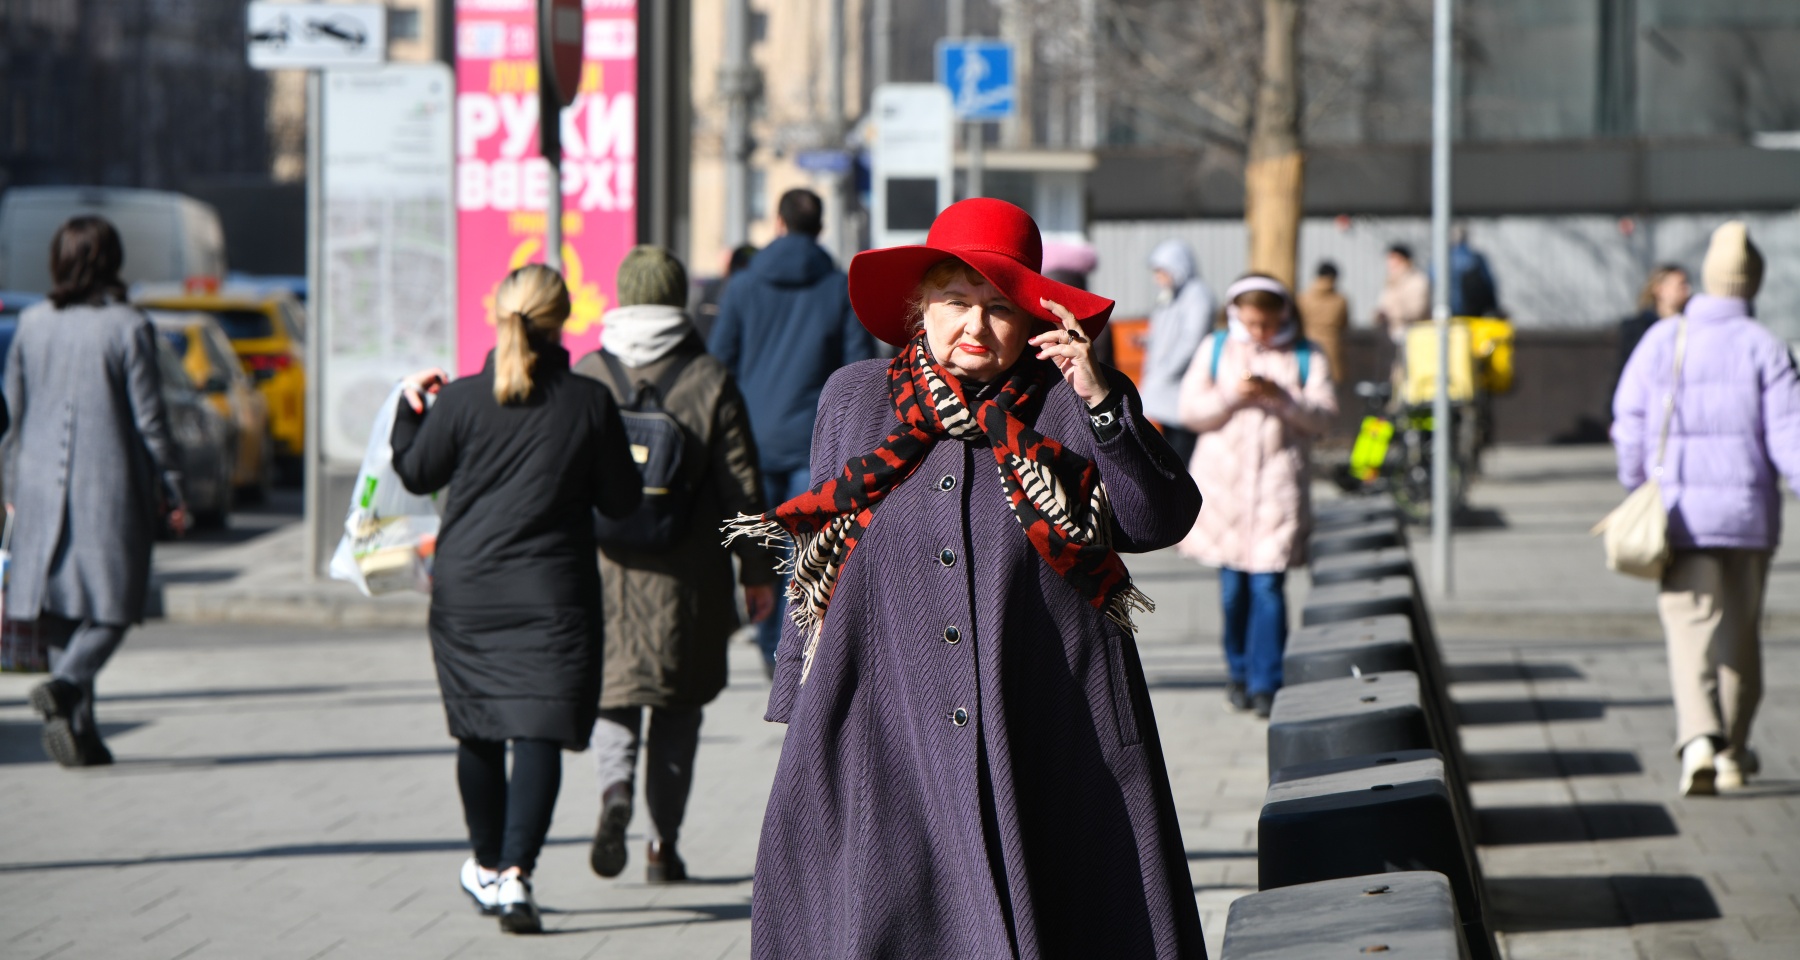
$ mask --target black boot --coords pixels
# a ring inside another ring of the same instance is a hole
[[[81,699],[80,689],[64,680],[54,678],[33,688],[29,697],[31,706],[41,714],[45,724],[42,736],[43,748],[49,757],[66,769],[91,765],[87,739],[77,734],[74,728],[73,719]],[[100,743],[96,733],[91,736],[92,743]],[[105,753],[107,763],[111,761],[110,753]]]
[[[688,879],[684,863],[677,853],[673,843],[666,844],[658,841],[650,841],[647,846],[646,859],[646,882],[652,884],[684,883]]]
[[[1228,709],[1239,712],[1250,710],[1251,704],[1245,684],[1238,681],[1228,681],[1226,692]]]
[[[599,821],[590,854],[590,866],[597,875],[607,878],[619,876],[626,864],[628,856],[625,841],[626,830],[632,817],[633,787],[629,781],[620,781],[609,786],[603,791]]]

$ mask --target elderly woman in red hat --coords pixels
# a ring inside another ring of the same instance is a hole
[[[1092,360],[1092,339],[1106,325],[1112,302],[1042,277],[1040,232],[1025,211],[995,199],[967,199],[939,215],[924,245],[859,253],[848,271],[851,302],[866,328],[901,351],[892,361],[863,361],[840,370],[826,386],[812,444],[813,489],[759,517],[739,517],[731,532],[794,543],[794,576],[767,719],[789,724],[762,831],[752,909],[754,958],[1175,958],[1204,956],[1198,913],[1146,684],[1133,639],[1133,613],[1151,609],[1120,556],[1174,545],[1192,527],[1201,499],[1187,471],[1145,418],[1129,380]]]

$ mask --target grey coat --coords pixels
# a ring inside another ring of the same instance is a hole
[[[29,619],[46,614],[113,624],[138,623],[143,617],[152,548],[159,522],[162,490],[174,488],[179,454],[171,439],[162,397],[154,328],[140,311],[124,303],[59,308],[48,301],[24,310],[6,362],[4,391],[13,422],[7,444],[6,489],[15,511],[12,571],[6,606],[8,618]]]

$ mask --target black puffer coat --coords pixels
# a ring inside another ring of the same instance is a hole
[[[570,374],[568,353],[559,347],[542,346],[533,376],[534,390],[526,402],[502,407],[493,396],[492,355],[481,373],[446,385],[426,415],[414,414],[402,399],[392,436],[395,469],[407,489],[422,494],[448,487],[435,560],[430,633],[451,734],[460,739],[549,739],[578,750],[587,746],[596,714],[601,682],[603,615],[591,510],[620,518],[637,507],[642,487],[612,394],[596,381]]]

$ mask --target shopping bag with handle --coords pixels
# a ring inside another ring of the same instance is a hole
[[[6,617],[5,590],[10,578],[11,543],[14,513],[9,503],[4,508],[4,520],[0,532],[0,672],[40,673],[48,671],[47,653],[38,632],[36,620],[15,621]]]
[[[330,564],[330,576],[355,584],[365,595],[371,596],[412,590],[429,594],[431,587],[431,570],[440,520],[436,495],[420,496],[407,492],[393,467],[390,437],[402,388],[397,386],[389,395],[376,416],[355,487],[345,529]]]

